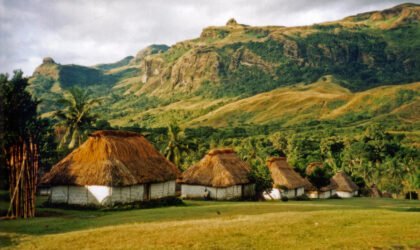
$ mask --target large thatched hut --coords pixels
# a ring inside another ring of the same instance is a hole
[[[122,131],[97,131],[90,135],[88,140],[58,163],[43,178],[41,183],[51,185],[50,197],[51,203],[61,203],[81,205],[93,204],[98,205],[109,205],[117,203],[127,203],[161,198],[175,195],[175,183],[178,173],[176,166],[170,162],[163,156],[140,134]]]
[[[304,187],[306,183],[299,173],[295,172],[291,166],[287,162],[286,157],[273,157],[266,162],[270,171],[271,176],[273,180],[273,187],[270,193],[266,192],[263,194],[265,199],[281,199],[282,197],[293,198],[300,196],[304,194]]]
[[[332,182],[333,180],[337,186],[336,191],[336,193],[339,197],[344,198],[349,198],[357,195],[358,193],[359,187],[352,181],[348,175],[346,175],[343,171],[339,171],[341,172],[337,172],[332,178]]]
[[[251,167],[245,162],[240,159],[232,149],[216,149],[210,151],[204,158],[195,165],[186,170],[181,176],[178,181],[181,185],[181,194],[183,198],[208,198],[218,200],[226,200],[237,199],[254,196],[255,194],[255,186],[250,180],[249,175],[251,171]]]

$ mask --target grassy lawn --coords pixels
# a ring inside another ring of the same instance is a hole
[[[176,248],[215,249],[254,249],[323,249],[327,248],[354,249],[378,247],[389,248],[400,246],[409,248],[420,247],[420,202],[386,199],[355,198],[346,200],[299,201],[279,202],[220,202],[186,201],[184,206],[108,212],[100,211],[83,211],[39,208],[41,217],[28,220],[0,221],[0,247],[26,249],[116,249],[151,248],[172,249]],[[2,201],[0,208],[4,209],[6,204]]]

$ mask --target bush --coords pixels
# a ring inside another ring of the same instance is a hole
[[[307,201],[311,199],[305,194],[304,194],[300,196],[298,196],[294,199],[297,201]]]
[[[110,211],[114,211],[134,209],[143,209],[159,207],[174,206],[180,206],[185,205],[183,201],[176,197],[167,197],[159,199],[146,201],[139,201],[128,203],[115,203],[109,206],[103,206],[91,204],[84,205],[80,205],[63,203],[52,203],[49,201],[44,202],[41,207],[48,208],[56,208],[74,210],[89,210]]]
[[[405,195],[405,199],[410,199],[410,193],[411,195],[411,199],[416,200],[418,199],[418,193],[414,191],[410,191],[412,192],[407,192]]]
[[[332,195],[329,199],[343,199],[337,195],[338,194],[336,194]]]
[[[281,201],[286,202],[290,201],[288,200],[290,199],[286,196],[281,196]]]

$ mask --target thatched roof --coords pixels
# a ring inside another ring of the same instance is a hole
[[[322,162],[313,162],[309,163],[307,167],[305,172],[307,176],[311,175],[315,170],[315,169],[319,168],[323,168],[324,166]]]
[[[337,188],[337,184],[331,179],[330,183],[327,185],[318,189],[306,178],[305,179],[305,183],[304,187],[305,191],[316,192],[325,192],[336,189]]]
[[[342,171],[338,172],[332,177],[332,179],[337,185],[337,191],[348,192],[353,192],[358,190],[360,188],[350,179],[351,178]]]
[[[251,167],[237,156],[234,150],[230,149],[214,149],[209,152],[204,158],[195,165],[186,170],[178,181],[180,183],[194,185],[199,185],[217,187],[226,187],[230,186],[250,183],[249,175],[251,170]]]
[[[51,169],[42,179],[42,183],[53,185],[95,185],[118,186],[126,186],[147,183],[151,183],[162,182],[176,179],[179,172],[175,165],[170,162],[163,156],[141,135],[136,133],[123,131],[97,131],[90,135],[87,141],[68,155]]]
[[[294,189],[305,186],[305,180],[296,172],[293,169],[287,162],[286,157],[273,157],[266,162],[268,166],[272,177],[274,186],[283,186],[289,189]]]

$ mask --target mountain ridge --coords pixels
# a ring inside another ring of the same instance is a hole
[[[389,9],[358,14],[340,20],[299,27],[267,26],[255,27],[237,23],[233,18],[223,26],[212,26],[204,28],[199,37],[179,42],[170,47],[165,45],[153,45],[141,50],[133,57],[127,57],[114,63],[100,64],[90,67],[71,65],[61,65],[48,58],[38,67],[30,81],[32,91],[42,99],[50,98],[52,93],[58,94],[71,86],[87,87],[94,91],[95,96],[105,97],[107,104],[96,111],[113,124],[120,126],[138,124],[142,126],[164,126],[171,118],[185,126],[220,126],[250,124],[247,120],[257,123],[278,122],[285,124],[295,124],[319,119],[323,108],[311,110],[307,105],[350,105],[350,96],[366,95],[368,100],[387,103],[389,110],[373,111],[369,119],[374,119],[388,112],[403,112],[403,107],[394,105],[394,96],[386,102],[368,91],[386,91],[381,86],[396,85],[393,94],[410,90],[410,105],[418,106],[418,88],[406,87],[420,81],[420,32],[419,23],[420,4],[402,4]],[[281,96],[283,92],[297,94],[293,87],[310,96],[294,103],[298,111],[296,117],[290,116],[291,108],[285,113],[273,111],[279,119],[271,119],[266,109],[280,107],[281,100],[276,103],[257,106],[262,108],[252,114],[229,117],[223,110],[233,106],[255,101],[265,95]],[[330,93],[321,93],[316,91],[338,91],[342,95],[331,97],[331,103],[324,98]],[[48,112],[54,105],[50,103],[41,108],[44,113]],[[341,112],[351,116],[352,110],[342,108]],[[282,122],[287,116],[292,120],[288,123]],[[226,120],[221,123],[218,114]],[[332,116],[328,119],[346,119]],[[159,110],[165,115],[158,114]]]

